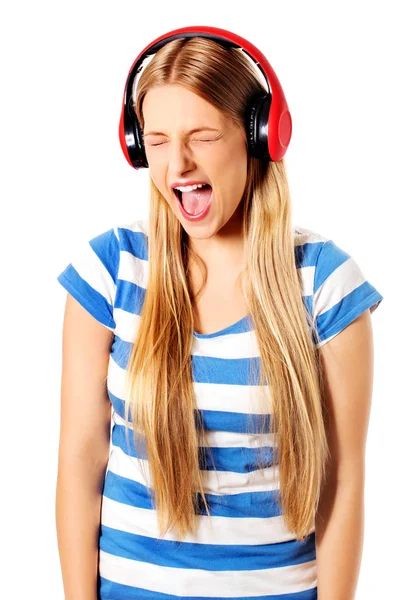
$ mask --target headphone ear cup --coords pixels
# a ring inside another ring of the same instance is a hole
[[[268,123],[271,101],[271,94],[267,93],[262,93],[252,97],[246,112],[246,131],[250,155],[258,159],[265,158],[272,161],[268,146]]]
[[[134,109],[132,105],[132,101],[131,98],[129,102],[125,107],[123,106],[120,119],[119,130],[119,138],[121,147],[126,158],[129,164],[136,169],[148,167],[148,163],[145,151],[144,141],[139,123]]]

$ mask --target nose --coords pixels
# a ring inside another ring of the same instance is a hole
[[[184,141],[174,140],[176,141],[170,141],[168,151],[168,159],[170,176],[175,175],[178,180],[182,173],[188,170],[193,169],[194,165],[194,159],[190,150]]]

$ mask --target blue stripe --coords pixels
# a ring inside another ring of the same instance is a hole
[[[95,237],[88,242],[101,261],[109,273],[116,285],[119,266],[120,251],[118,238],[116,237],[113,227],[107,231]]]
[[[317,317],[316,324],[321,341],[341,331],[346,327],[366,310],[383,299],[382,295],[368,282],[366,281],[348,294],[340,301],[329,310]]]
[[[148,261],[148,247],[147,236],[145,233],[138,231],[133,231],[124,227],[118,227],[118,232],[120,243],[120,249],[123,251],[130,252],[134,256],[142,260]]]
[[[253,367],[255,381],[251,384],[256,386],[260,375],[260,357],[240,358],[230,358],[232,359],[193,355],[192,358],[192,364],[193,378],[195,382],[203,383],[223,384],[238,385],[242,386],[251,385],[250,380],[250,368]]]
[[[153,591],[116,583],[99,576],[99,586],[100,600],[195,600],[210,600],[209,596],[205,597],[197,593],[195,596],[177,596]],[[317,587],[305,591],[287,594],[278,594],[258,596],[229,596],[230,600],[267,600],[317,600]],[[227,596],[219,597],[213,595],[211,600],[227,600]]]
[[[116,308],[120,308],[128,313],[133,314],[140,315],[145,297],[146,289],[132,282],[125,280],[119,280],[116,292],[115,303],[114,302]]]
[[[70,263],[61,274],[56,278],[59,282],[89,313],[101,323],[115,330],[116,325],[113,316],[113,308],[106,298],[86,282]]]
[[[100,529],[99,545],[101,550],[119,557],[166,567],[181,568],[188,568],[187,565],[195,565],[195,569],[218,571],[245,571],[278,568],[305,563],[316,559],[315,538],[315,532],[311,533],[303,542],[295,540],[271,544],[244,545],[240,544],[209,544],[185,542],[149,537],[114,529],[101,524]]]
[[[282,512],[279,488],[278,490],[251,492],[243,492],[235,494],[221,494],[221,495],[205,493],[206,499],[211,516],[234,518],[243,517],[248,518],[267,518],[280,516]],[[111,470],[107,470],[104,485],[103,495],[110,499],[133,507],[154,510],[153,497],[153,490],[135,480],[118,475]],[[195,514],[206,516],[207,514],[203,499],[198,491],[197,497],[198,503]]]
[[[321,249],[324,244],[324,240],[320,242],[306,243],[299,245],[295,246],[295,260],[296,268],[308,267],[316,265],[317,259]]]
[[[314,280],[314,294],[330,275],[340,266],[350,258],[350,255],[342,249],[337,246],[332,240],[329,240],[324,243],[317,258]]]
[[[108,389],[108,395],[111,403],[115,411],[121,418],[125,419],[125,413],[124,415],[125,407],[125,401],[115,395]],[[128,416],[128,420],[131,424],[132,422],[132,414],[129,408]]]
[[[240,385],[258,385],[257,381],[260,376],[260,357],[238,358],[232,358],[228,359],[209,356],[192,355],[192,374],[194,382],[204,383],[208,383]],[[112,350],[112,358],[120,368],[126,370],[133,343],[122,340],[119,336],[115,336],[114,344]],[[253,369],[253,382],[250,381],[251,369]]]
[[[204,429],[211,431],[222,431],[253,434],[256,433],[271,433],[271,415],[267,414],[236,413],[224,411],[194,409],[195,417],[198,423],[202,422]],[[108,389],[108,395],[115,411],[120,417],[124,419],[125,401],[116,396]],[[130,411],[128,422],[132,422],[132,415]]]
[[[122,369],[126,370],[128,364],[129,358],[130,353],[133,346],[132,342],[127,342],[121,339],[118,335],[114,335],[113,344],[111,350],[111,354],[112,358],[117,365]]]
[[[246,473],[254,471],[260,468],[272,467],[272,447],[268,446],[259,448],[235,447],[212,447],[211,451],[216,470],[226,472]],[[133,429],[127,429],[127,435],[128,439],[126,439],[126,431],[124,425],[114,424],[112,434],[112,444],[120,448],[126,454],[136,458],[137,454],[134,445],[135,437]],[[203,450],[199,447],[199,465],[202,470],[215,470],[207,449]],[[146,454],[141,458],[148,458]],[[260,460],[260,466],[256,463]]]

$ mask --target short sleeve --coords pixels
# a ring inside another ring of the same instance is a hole
[[[114,227],[82,244],[69,265],[58,275],[57,280],[91,315],[111,331],[115,331],[116,325],[114,318],[114,303],[115,299],[120,256],[120,248],[117,228]]]
[[[382,301],[383,297],[371,283],[367,281],[360,267],[352,257],[331,240],[327,240],[321,246],[317,259],[314,274],[313,299],[313,320],[320,340],[314,337],[315,347],[319,348],[338,334],[366,310],[369,309],[372,314]]]

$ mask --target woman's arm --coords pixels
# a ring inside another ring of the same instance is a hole
[[[317,557],[318,600],[354,600],[362,555],[364,516],[364,458],[373,387],[373,339],[370,313],[368,309],[334,338],[320,349],[324,378],[324,393],[329,422],[327,430],[331,459],[328,478],[323,489],[315,522]]]
[[[335,486],[327,486],[324,491],[323,497],[320,503],[319,516],[316,520],[318,599],[325,600],[354,600],[362,555],[364,519],[364,489],[363,482],[355,476],[353,481],[343,482]]]
[[[90,315],[69,293],[66,302],[63,331],[60,435],[56,497],[56,522],[58,543],[65,597],[66,600],[97,600],[98,568],[98,541],[103,484],[109,453],[111,409],[106,386],[109,356],[112,333]]]

